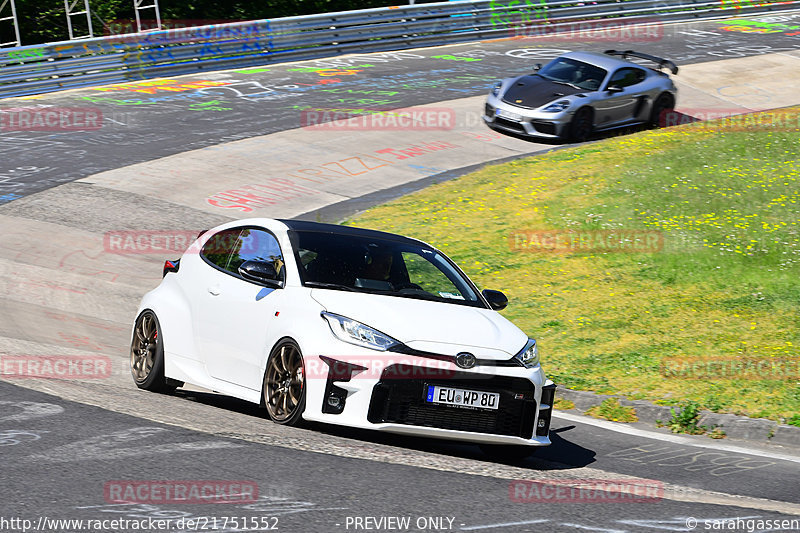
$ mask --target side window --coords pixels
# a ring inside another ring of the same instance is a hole
[[[623,68],[614,73],[608,85],[615,85],[622,88],[634,85],[642,81],[645,77],[644,71],[634,68]]]
[[[249,260],[271,262],[282,279],[285,275],[284,263],[280,247],[275,237],[267,231],[251,228],[236,228],[218,232],[208,240],[201,251],[201,255],[210,263],[238,277],[238,269],[240,265]]]
[[[239,244],[239,237],[242,231],[241,228],[222,230],[214,235],[204,244],[201,254],[206,260],[224,270],[228,270],[228,264],[230,260],[231,253]]]
[[[238,241],[238,245],[233,251],[226,269],[237,274],[240,265],[246,261],[270,262],[282,279],[285,275],[284,263],[280,247],[275,237],[269,232],[262,230],[250,228],[242,229]]]

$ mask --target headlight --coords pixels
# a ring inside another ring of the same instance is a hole
[[[400,342],[372,328],[361,323],[346,317],[322,311],[321,315],[328,323],[332,332],[339,340],[367,348],[384,351]]]
[[[491,94],[496,97],[499,95],[500,90],[502,86],[502,82],[497,82],[491,89]]]
[[[517,359],[527,368],[532,368],[539,364],[539,358],[537,344],[535,339],[529,339],[523,350],[518,353],[515,357]]]
[[[570,106],[570,102],[567,100],[562,100],[550,104],[543,109],[544,112],[554,112],[552,113],[564,111],[566,109]]]

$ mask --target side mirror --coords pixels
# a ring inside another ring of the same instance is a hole
[[[610,85],[605,89],[610,93],[618,93],[623,91],[624,89],[623,88],[616,85]]]
[[[482,294],[489,304],[492,309],[498,311],[503,309],[508,305],[508,300],[505,294],[499,291],[486,289],[482,291]]]
[[[538,72],[542,67],[542,64],[540,63],[538,63],[534,65],[534,72]]]
[[[273,264],[269,262],[248,260],[241,264],[238,269],[238,273],[246,280],[272,287],[281,287],[282,285],[280,278]]]

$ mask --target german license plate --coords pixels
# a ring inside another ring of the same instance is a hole
[[[514,121],[519,121],[523,118],[521,115],[508,111],[501,109],[497,109],[496,114],[501,117]]]
[[[428,385],[426,399],[429,403],[449,405],[453,406],[486,409],[498,409],[499,404],[500,394],[496,393],[477,391],[432,385]]]

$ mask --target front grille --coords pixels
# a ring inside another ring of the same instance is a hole
[[[413,367],[406,365],[393,365],[384,370],[381,380],[374,388],[368,416],[370,423],[392,423],[500,435],[514,436],[530,439],[533,435],[536,404],[534,397],[535,386],[528,380],[501,376],[490,377],[456,371],[447,380],[391,379],[391,376],[413,375]],[[476,410],[429,403],[425,401],[426,385],[438,385],[480,391],[500,393],[498,410]]]
[[[504,118],[497,116],[495,119],[495,124],[499,125],[506,128],[524,133],[527,131],[524,128],[520,123],[508,120]]]

